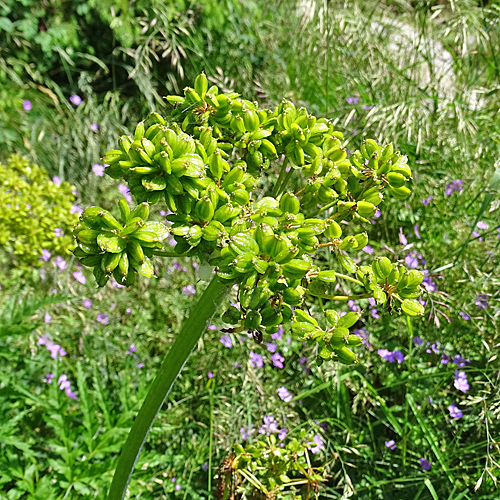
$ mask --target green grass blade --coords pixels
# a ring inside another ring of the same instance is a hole
[[[433,486],[431,481],[427,478],[424,481],[424,483],[428,489],[433,499],[434,500],[439,500],[438,496]]]
[[[108,496],[108,500],[122,500],[125,496],[132,473],[143,446],[160,409],[174,382],[188,358],[190,353],[207,327],[209,321],[220,306],[230,288],[227,284],[214,277],[184,323],[180,333],[167,354],[139,412],[131,429],[119,459]]]
[[[445,458],[438,445],[437,444],[437,439],[435,435],[434,436],[424,419],[421,413],[417,408],[417,406],[411,394],[407,394],[406,398],[418,422],[422,431],[432,450],[451,483],[453,486],[455,483],[455,479],[451,471],[447,465]]]

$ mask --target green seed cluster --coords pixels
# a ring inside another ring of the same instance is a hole
[[[149,214],[149,206],[146,202],[138,205],[132,212],[123,198],[119,203],[121,218],[121,223],[109,212],[99,207],[90,207],[85,210],[73,232],[79,245],[74,252],[75,256],[80,257],[83,265],[93,268],[93,274],[99,286],[104,286],[112,275],[118,283],[128,286],[134,284],[136,272],[150,279],[155,275],[153,264],[150,259],[155,249],[162,248],[161,241],[167,237],[168,229],[163,223],[151,221],[147,222]]]
[[[292,321],[294,334],[303,340],[319,343],[320,358],[353,362],[356,356],[348,348],[358,345],[342,320],[327,319],[331,330],[320,330],[317,322],[309,333],[295,325],[304,323],[302,315],[307,300],[337,298],[326,293],[341,275],[324,267],[324,250],[331,252],[343,268],[358,277],[350,279],[363,289],[363,297],[371,296],[389,308],[401,304],[404,312],[414,315],[422,313],[422,306],[415,300],[421,293],[420,285],[423,276],[385,258],[375,260],[371,266],[358,266],[349,254],[368,245],[368,235],[363,229],[383,201],[385,190],[401,201],[411,193],[406,184],[412,178],[407,159],[389,145],[384,146],[367,139],[350,157],[342,144],[343,136],[328,119],[318,119],[285,99],[273,110],[263,109],[233,93],[221,94],[216,86],[209,87],[204,74],[196,79],[194,88],[186,88],[183,96],[168,96],[167,100],[175,106],[170,121],[154,112],[136,128],[134,138],[122,137],[118,149],[107,153],[103,161],[110,166],[105,170],[112,177],[125,179],[138,203],[152,204],[163,200],[170,211],[170,232],[176,242],[175,253],[199,257],[202,263],[214,267],[219,278],[238,285],[239,309],[232,307],[222,317],[238,331],[244,329],[261,334],[275,333],[281,323]],[[131,273],[120,271],[120,261],[128,256],[128,267],[146,276],[154,275],[149,258],[168,230],[145,221],[148,215],[140,217],[142,227],[128,231],[136,217],[122,213],[123,225],[111,219],[109,213],[94,207],[85,214],[80,225],[86,228],[77,234],[81,251],[92,257],[84,257],[97,271],[98,282],[102,284],[112,272],[119,283],[131,284]],[[272,192],[260,196],[257,187],[262,177],[268,177],[272,162],[281,162],[281,171]],[[142,237],[148,224],[155,225],[156,239],[149,240]],[[291,176],[303,186],[294,193],[286,189]],[[143,259],[138,258],[137,246],[143,249]]]

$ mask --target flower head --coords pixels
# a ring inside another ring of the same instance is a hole
[[[188,285],[183,287],[182,292],[184,295],[193,296],[196,294],[196,290],[193,285]]]
[[[224,335],[220,337],[220,341],[224,347],[229,348],[230,348],[233,346],[231,337],[227,334]]]
[[[394,440],[388,440],[390,441],[385,441],[385,443],[384,443],[386,447],[392,449],[390,450],[394,450],[396,448],[396,444]]]
[[[82,305],[86,308],[90,308],[92,307],[92,303],[91,300],[87,299],[86,299],[82,301]]]
[[[349,105],[353,105],[358,103],[358,98],[356,97],[347,97],[347,99],[346,100]]]
[[[73,95],[71,95],[69,99],[73,105],[78,106],[82,103],[82,98],[79,96],[75,94]]]
[[[452,418],[462,418],[463,416],[463,414],[461,410],[453,403],[449,405],[448,408],[449,413]]]
[[[249,357],[252,367],[257,368],[262,368],[264,363],[263,364],[263,360],[262,356],[257,353],[251,352],[250,353],[250,357]]]
[[[32,103],[28,100],[24,100],[23,103],[23,109],[26,111],[30,111],[32,108]]]
[[[105,314],[98,314],[97,317],[97,321],[105,325],[109,324],[109,317]]]
[[[459,370],[455,371],[454,387],[458,390],[463,391],[461,392],[466,393],[470,388],[468,382],[466,373],[463,371],[457,371]]]
[[[85,283],[86,285],[86,279],[82,272],[80,271],[75,271],[77,272],[73,272],[73,277],[80,283],[84,285]]]
[[[61,270],[65,270],[67,266],[66,262],[61,256],[57,256],[56,259],[56,263],[57,267]]]
[[[46,263],[51,257],[51,253],[48,250],[44,249],[42,249],[42,261],[43,259]]]
[[[132,196],[130,195],[130,191],[127,185],[120,183],[118,187],[118,191],[122,194],[127,202],[132,202]]]
[[[96,176],[103,177],[104,175],[105,169],[105,165],[95,164],[92,166],[92,170]]]
[[[315,434],[313,438],[313,442],[309,444],[308,448],[313,454],[318,453],[323,449],[324,449],[324,441],[319,434]]]
[[[429,471],[431,469],[432,463],[428,460],[424,458],[420,458],[419,461],[420,464],[423,470]]]
[[[271,359],[274,366],[281,369],[284,367],[283,361],[284,363],[284,357],[279,353],[277,352],[271,356]]]
[[[283,386],[279,388],[278,387],[277,392],[279,397],[285,402],[290,402],[293,398],[293,397],[290,393],[286,387]]]
[[[91,130],[95,131],[99,130],[99,125],[94,123],[95,124],[91,124]]]

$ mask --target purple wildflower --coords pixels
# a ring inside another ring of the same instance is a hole
[[[92,303],[91,300],[87,299],[86,299],[82,301],[82,305],[86,308],[87,308],[87,309],[92,307]]]
[[[415,269],[417,268],[419,264],[418,260],[416,256],[416,251],[412,251],[407,253],[404,260],[407,267],[411,269]]]
[[[30,111],[32,108],[32,103],[28,100],[24,100],[23,103],[23,109],[26,111]]]
[[[447,355],[444,352],[441,357],[441,364],[445,364],[443,365],[449,364],[449,363],[451,360],[451,356]]]
[[[257,353],[251,352],[250,353],[250,362],[253,368],[262,368],[264,363],[263,364],[263,360],[262,356]]]
[[[413,336],[413,341],[415,345],[422,345],[423,343],[423,339],[419,338],[421,337],[416,336],[414,338]]]
[[[466,313],[462,311],[460,311],[460,314],[465,321],[469,321],[471,319],[469,315]]]
[[[423,281],[422,282],[422,286],[429,292],[433,292],[437,291],[437,286],[433,280],[429,277],[424,277]]]
[[[362,252],[363,251],[368,254],[371,255],[374,253],[374,248],[369,245],[366,245],[366,246],[362,248]]]
[[[284,366],[283,361],[284,363],[284,358],[280,353],[276,353],[271,356],[271,358],[272,362],[275,367],[282,369]]]
[[[419,232],[418,224],[416,224],[413,229],[415,234],[418,239],[421,239],[421,236]]]
[[[51,253],[48,250],[44,249],[42,249],[42,261],[43,259],[46,263],[51,257]]]
[[[73,277],[80,283],[84,285],[86,284],[86,279],[82,272],[80,271],[75,271],[77,272],[73,272]]]
[[[78,106],[82,103],[82,98],[79,96],[75,94],[73,95],[71,95],[69,99],[73,105]]]
[[[315,434],[313,438],[313,442],[311,443],[307,443],[309,444],[308,449],[314,454],[319,453],[323,448],[324,450],[324,441],[319,434]]]
[[[456,389],[461,391],[465,393],[470,389],[468,382],[466,373],[464,371],[460,371],[456,370],[455,373],[454,386]]]
[[[122,183],[120,183],[118,187],[118,191],[122,194],[127,202],[132,202],[132,195],[131,197],[129,187]]]
[[[71,214],[80,213],[84,212],[83,211],[82,207],[79,205],[73,205],[70,211]]]
[[[271,338],[278,341],[282,340],[283,331],[283,327],[281,325],[278,327],[278,331],[275,333],[271,334]]]
[[[431,194],[429,197],[423,200],[422,201],[422,202],[424,206],[428,206],[432,200],[433,198],[433,197]]]
[[[278,432],[278,428],[277,423],[274,417],[272,416],[266,416],[262,419],[264,423],[259,430],[259,433],[262,434],[269,436],[271,434],[277,433]]]
[[[137,366],[138,369],[142,369],[145,365],[144,363],[139,363]]]
[[[254,427],[252,423],[250,426],[250,429],[248,426],[242,427],[240,428],[240,432],[242,440],[244,441],[248,440],[251,434],[253,427]]]
[[[91,127],[91,130],[95,131],[99,130],[99,125],[94,123],[95,124],[91,124],[90,129]]]
[[[204,470],[208,470],[209,466],[208,467],[208,463],[206,463],[202,465],[202,469]]]
[[[486,295],[482,294],[479,295],[475,297],[475,305],[481,310],[488,308],[488,298]]]
[[[362,345],[365,345],[369,346],[368,337],[369,339],[369,331],[364,328],[359,328],[361,329],[356,329],[352,332],[356,335],[359,336],[362,340]]]
[[[41,380],[46,383],[51,383],[54,377],[54,374],[50,373],[49,373]]]
[[[286,387],[283,386],[279,388],[278,387],[277,392],[279,397],[285,402],[290,402],[293,398],[293,396],[291,395]]]
[[[275,353],[277,348],[276,344],[272,343],[266,343],[267,350],[272,353]]]
[[[219,328],[215,325],[209,325],[207,328],[208,330],[213,331],[217,331],[218,329]]]
[[[104,314],[98,314],[97,317],[97,321],[103,324],[104,325],[108,325],[109,323],[109,318],[107,315],[103,313]]]
[[[401,227],[399,230],[399,240],[402,245],[406,246],[408,243],[407,239],[403,232],[403,230]]]
[[[358,311],[358,307],[353,299],[348,301],[348,306],[350,311],[354,312]]]
[[[280,430],[278,434],[278,439],[281,441],[283,441],[285,438],[287,434],[287,430],[288,429],[284,428]]]
[[[480,229],[481,229],[485,230],[489,228],[489,225],[486,223],[482,221],[480,221],[475,225]]]
[[[67,266],[66,262],[61,256],[57,256],[56,259],[56,263],[57,267],[61,270],[65,270]]]
[[[50,314],[48,313],[50,312],[46,312],[44,318],[44,322],[47,323],[51,322],[52,319]]]
[[[137,350],[135,345],[133,344],[131,344],[125,354],[131,355],[131,354],[136,352],[136,350]]]
[[[227,334],[224,335],[220,337],[220,341],[224,347],[229,348],[231,348],[233,344],[232,345],[232,340],[230,336]]]
[[[454,181],[446,186],[445,191],[445,195],[449,196],[455,191],[461,192],[463,188],[463,183],[461,179],[458,179]]]
[[[392,449],[390,450],[394,450],[396,448],[396,444],[394,440],[388,440],[390,441],[385,441],[385,443],[384,443],[386,447]]]
[[[373,106],[371,105],[365,105],[361,108],[364,110],[369,110],[373,109]]]
[[[214,376],[213,372],[209,371],[207,375],[209,379],[212,379]]]
[[[346,100],[349,105],[353,105],[358,103],[358,98],[356,97],[347,97],[347,99]]]
[[[377,209],[375,213],[374,212],[374,217],[377,218],[379,218],[381,215],[381,213],[380,209]]]
[[[429,471],[431,469],[432,463],[428,460],[424,458],[420,458],[419,461],[420,464],[423,470]]]
[[[181,488],[180,484],[176,484],[175,489],[176,491],[180,491],[181,489]]]
[[[92,170],[93,172],[96,176],[103,177],[104,175],[105,169],[105,165],[95,164],[92,166]]]
[[[461,410],[453,403],[448,406],[448,410],[450,414],[450,417],[455,418],[462,418],[463,416],[463,414]]]

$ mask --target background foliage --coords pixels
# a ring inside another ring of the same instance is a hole
[[[272,106],[284,96],[334,121],[346,134],[346,148],[356,149],[364,136],[395,143],[409,156],[414,174],[413,196],[402,205],[390,205],[369,234],[375,248],[427,272],[426,318],[410,322],[364,304],[363,335],[368,335],[358,366],[312,365],[303,346],[290,340],[287,332],[260,346],[247,337],[209,330],[188,363],[155,426],[131,484],[131,498],[208,498],[215,493],[217,468],[233,445],[266,436],[271,415],[291,439],[304,429],[317,439],[309,447],[314,466],[324,465],[329,476],[320,498],[386,499],[403,497],[425,499],[497,498],[500,401],[498,371],[499,320],[499,130],[499,6],[494,2],[429,2],[354,2],[286,0],[272,4],[256,1],[152,2],[3,0],[0,4],[0,157],[5,166],[10,153],[21,154],[77,188],[77,206],[96,203],[113,210],[121,185],[101,176],[100,156],[149,111],[166,107],[162,96],[179,91],[202,70],[220,86]],[[158,268],[159,280],[144,282],[131,291],[111,285],[97,292],[91,278],[58,248],[23,271],[9,247],[1,247],[2,343],[0,349],[0,498],[99,498],[110,481],[116,456],[164,353],[203,286],[191,262],[165,260]],[[253,488],[242,478],[249,499]]]

